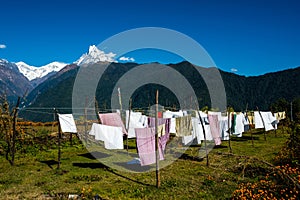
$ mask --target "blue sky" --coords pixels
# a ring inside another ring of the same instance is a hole
[[[119,1],[113,0],[108,1],[92,0],[81,1],[60,0],[14,0],[8,1],[0,0],[0,58],[4,58],[12,62],[23,61],[31,65],[40,66],[53,61],[60,61],[70,63],[76,60],[87,51],[89,46],[93,44],[97,45],[109,37],[126,30],[141,27],[161,27],[175,30],[187,35],[195,40],[205,48],[219,68],[225,71],[238,70],[234,73],[248,76],[261,74],[300,66],[300,23],[299,0],[256,0],[252,1],[242,0],[187,0],[183,1],[159,0],[144,1],[138,0]],[[137,52],[137,54],[129,54],[138,62],[159,61],[164,63],[177,62],[178,58],[171,55],[155,59],[155,54],[150,56]]]

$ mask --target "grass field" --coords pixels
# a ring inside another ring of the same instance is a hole
[[[160,188],[156,188],[155,171],[140,173],[132,173],[105,166],[96,159],[91,156],[85,147],[81,142],[75,139],[74,144],[71,146],[67,141],[63,143],[61,168],[57,170],[57,151],[55,141],[49,149],[45,148],[41,150],[29,150],[25,153],[17,153],[16,163],[13,167],[6,160],[4,155],[0,155],[0,199],[67,199],[69,194],[82,194],[83,199],[91,199],[97,194],[103,199],[230,199],[240,183],[255,182],[263,175],[264,171],[256,172],[247,170],[248,165],[257,165],[259,170],[260,163],[253,163],[253,161],[239,156],[249,156],[272,163],[272,161],[283,146],[288,136],[286,132],[279,128],[275,137],[274,131],[267,132],[267,139],[265,142],[263,133],[253,130],[254,146],[252,146],[250,133],[245,133],[242,138],[235,138],[231,141],[232,151],[237,156],[229,155],[228,141],[224,141],[220,147],[215,147],[209,154],[210,167],[206,167],[206,159],[198,159],[198,147],[191,147],[187,149],[184,155],[171,164],[160,170],[161,180],[161,184]],[[134,153],[134,144],[130,143],[131,147],[129,152]],[[126,160],[126,154],[124,154],[124,160]]]

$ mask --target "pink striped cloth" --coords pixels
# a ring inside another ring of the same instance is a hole
[[[140,159],[141,166],[150,165],[156,162],[155,140],[155,128],[151,127],[153,128],[135,128],[136,138],[137,146]]]
[[[221,145],[220,132],[219,122],[218,119],[218,115],[214,115],[208,114],[208,118],[211,132],[213,138],[216,145]]]
[[[99,112],[99,117],[101,121],[101,124],[105,125],[118,127],[122,127],[122,131],[124,135],[127,135],[127,132],[124,125],[120,115],[119,113],[110,113],[100,114]]]

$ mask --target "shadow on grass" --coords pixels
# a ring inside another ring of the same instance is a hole
[[[95,151],[88,153],[80,154],[78,155],[89,159],[90,159],[94,160],[103,158],[107,158],[107,157],[111,156],[111,155],[104,153],[96,151]]]
[[[101,168],[104,169],[109,170],[110,168],[105,165],[101,163],[73,163],[73,166],[76,167],[84,168],[97,169]]]
[[[47,160],[45,161],[40,161],[40,162],[45,164],[48,165],[49,168],[52,169],[54,168],[51,166],[56,165],[58,165],[58,161],[54,160]]]
[[[192,156],[185,153],[183,153],[179,158],[179,159],[186,160],[196,161],[200,162],[204,160],[204,158],[201,158],[197,156]]]
[[[243,136],[241,137],[231,137],[231,141],[242,142],[252,140],[252,137],[250,136]],[[259,137],[257,137],[253,136],[253,140],[259,140]]]
[[[139,164],[128,164],[125,162],[117,162],[113,163],[124,168],[130,171],[135,172],[146,172],[153,168],[153,166],[142,166]]]
[[[252,140],[252,137],[250,136],[244,136],[242,137],[248,140]],[[253,140],[259,140],[259,137],[257,137],[253,136]]]
[[[122,175],[123,174],[118,173],[115,171],[111,169],[109,171],[113,174],[117,176],[121,177],[129,181],[133,181],[132,182],[140,184],[146,186],[153,186],[153,185],[141,182],[137,180],[135,180],[126,176]],[[114,163],[117,164],[119,163]],[[126,162],[125,164],[127,165]]]
[[[221,149],[228,148],[228,146],[222,145],[217,145],[213,148],[217,149]]]
[[[97,169],[101,168],[106,170],[111,173],[115,175],[123,178],[130,181],[146,186],[152,186],[152,185],[138,181],[123,175],[119,173],[107,166],[101,163],[73,163],[73,166],[76,167],[84,168]],[[133,167],[128,170],[136,170],[141,169],[141,166],[137,167],[137,165]],[[129,166],[128,165],[127,163],[115,163],[113,164],[117,164],[121,166],[125,165]],[[148,166],[147,168],[143,167],[144,171],[146,171],[145,169],[149,170]],[[135,171],[138,172],[140,171]],[[140,172],[142,172],[141,170]]]

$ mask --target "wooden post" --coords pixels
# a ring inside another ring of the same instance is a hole
[[[206,162],[207,160],[206,165],[209,166],[209,160],[207,148],[207,143],[205,129],[204,124],[201,117],[199,110],[198,108],[197,110],[200,121],[203,131],[204,137],[205,150],[206,154]]]
[[[274,126],[274,131],[275,137],[277,137],[276,130],[276,124],[273,125],[272,123],[273,128]],[[273,118],[274,116],[276,119],[277,120],[276,115],[275,117],[273,112],[272,111]]]
[[[98,121],[101,125],[101,120],[99,116],[100,111],[99,113],[99,107],[98,102],[96,98],[97,97],[94,98],[95,102],[95,110],[96,116],[98,120]]]
[[[251,136],[252,147],[254,147],[254,143],[252,130],[250,130]],[[249,125],[250,127],[250,124]]]
[[[231,127],[230,126],[231,122],[230,124],[231,116],[230,109],[228,106],[228,113],[227,111],[228,115],[228,130],[229,138],[228,142],[229,148],[230,153],[232,153],[231,140]]]
[[[158,96],[159,94],[157,89],[156,94],[156,99],[155,116],[155,142],[156,158],[156,187],[159,188],[160,186],[160,182],[159,165],[159,152],[158,148],[159,144],[158,133]]]
[[[259,110],[257,106],[257,109],[262,121],[264,129],[264,139],[266,142],[266,137],[265,124],[262,116],[260,111]]]
[[[85,101],[84,116],[84,132],[85,130],[84,135],[84,140],[87,146],[88,137],[87,128],[87,113],[88,101],[88,97],[86,97]]]
[[[11,150],[12,154],[11,165],[14,165],[14,162],[16,150],[15,146],[16,140],[16,134],[17,136],[16,130],[17,114],[19,109],[20,99],[22,98],[18,97],[17,103],[13,114],[13,129],[12,144],[12,148]]]
[[[57,169],[60,169],[61,159],[61,131],[58,114],[58,111],[54,108],[58,124],[58,162]]]

